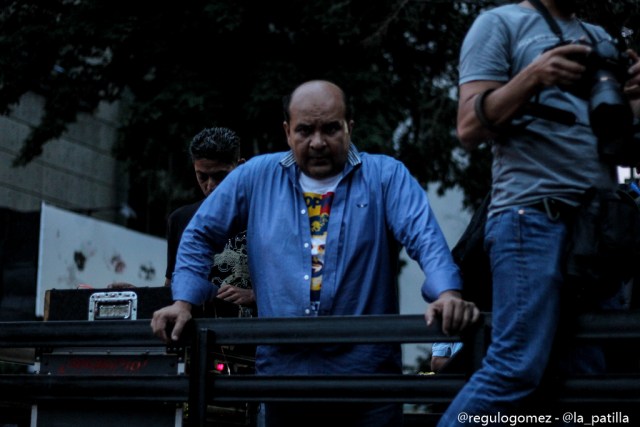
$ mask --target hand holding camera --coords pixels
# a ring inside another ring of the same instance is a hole
[[[560,88],[588,102],[590,125],[599,142],[599,151],[603,160],[624,166],[634,163],[640,159],[640,144],[634,130],[634,113],[629,103],[630,99],[640,99],[640,68],[636,52],[621,50],[616,42],[606,39],[591,43],[583,39],[572,41],[564,41],[546,51],[545,55],[562,54],[567,61],[582,66],[582,71],[579,77],[571,74],[571,79],[559,79],[556,83]],[[572,46],[586,47],[587,50],[572,48]]]
[[[628,71],[629,77],[624,87],[624,92],[627,97],[631,100],[636,100],[640,101],[640,56],[633,50],[630,49],[626,51],[627,56],[631,59],[632,64]]]
[[[591,47],[585,44],[561,43],[545,51],[532,65],[537,68],[537,75],[541,85],[545,87],[557,85],[561,87],[570,87],[581,80],[586,68],[584,61],[591,51]]]

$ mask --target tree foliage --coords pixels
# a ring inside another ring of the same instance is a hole
[[[46,97],[45,116],[25,141],[15,166],[25,165],[40,154],[44,143],[61,135],[81,111],[93,112],[100,101],[123,100],[124,112],[115,155],[127,164],[131,182],[129,203],[138,211],[140,220],[131,227],[162,235],[167,212],[197,195],[185,147],[193,136],[204,127],[225,126],[235,129],[242,138],[245,157],[287,148],[282,128],[281,98],[300,82],[313,78],[331,79],[342,86],[351,97],[355,114],[354,141],[360,149],[390,154],[402,160],[422,183],[438,182],[442,190],[461,184],[470,207],[479,202],[489,186],[489,147],[468,154],[460,150],[455,135],[456,88],[458,51],[465,32],[479,11],[505,1],[398,0],[383,2],[363,0],[299,1],[195,0],[180,4],[142,0],[123,3],[101,0],[4,0],[0,15],[0,112],[6,115],[26,91],[37,91]],[[615,34],[623,27],[637,28],[638,0],[591,2],[584,11]]]

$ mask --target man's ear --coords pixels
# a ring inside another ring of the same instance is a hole
[[[286,136],[287,142],[287,143],[291,149],[292,147],[290,140],[289,133],[290,128],[289,126],[289,122],[285,121],[283,123],[283,128]]]

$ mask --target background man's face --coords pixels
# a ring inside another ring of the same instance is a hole
[[[234,169],[236,165],[221,162],[216,160],[206,159],[198,159],[193,162],[196,177],[199,185],[205,196],[205,197],[211,194],[224,178]]]

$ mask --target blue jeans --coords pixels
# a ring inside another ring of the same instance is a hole
[[[513,413],[524,400],[534,392],[539,385],[548,364],[560,317],[560,306],[563,282],[561,264],[562,254],[567,234],[567,228],[563,222],[550,220],[545,213],[526,207],[514,207],[489,217],[485,231],[485,248],[490,256],[493,278],[492,340],[480,369],[476,371],[458,394],[440,420],[438,427],[469,426],[473,423],[459,421],[458,416],[462,412],[472,415],[492,415]]]

